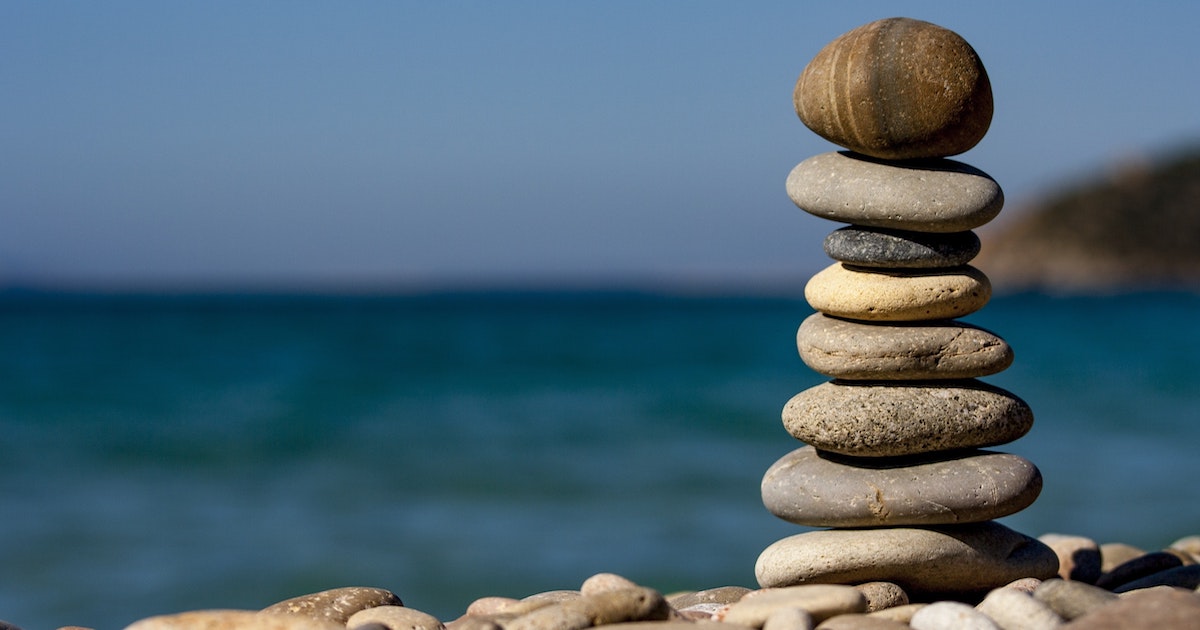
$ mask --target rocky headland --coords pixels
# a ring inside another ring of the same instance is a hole
[[[998,292],[1033,291],[1060,294],[1113,293],[1153,290],[1200,291],[1200,143],[1150,160],[1132,161],[1010,211],[1004,219],[984,230],[982,250],[974,263],[985,270]]]

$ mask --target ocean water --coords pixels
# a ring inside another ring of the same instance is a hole
[[[777,520],[761,506],[758,483],[770,463],[800,445],[783,431],[778,412],[790,396],[823,380],[796,357],[793,332],[811,310],[801,299],[655,296],[633,293],[512,293],[382,297],[2,295],[0,312],[0,618],[32,630],[70,624],[114,629],[149,615],[201,608],[258,608],[288,597],[339,586],[362,585],[390,588],[409,605],[452,620],[476,597],[575,588],[594,572],[615,572],[664,591],[753,583],[753,563],[763,547],[802,528]],[[1000,449],[1025,455],[1041,467],[1046,487],[1036,504],[1002,522],[1033,535],[1058,531],[1155,548],[1200,530],[1200,296],[1161,293],[1105,297],[1000,296],[967,320],[1003,335],[1017,351],[1013,368],[985,380],[1021,395],[1036,411],[1030,435]]]

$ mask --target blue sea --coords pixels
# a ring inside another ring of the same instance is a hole
[[[453,620],[474,598],[576,587],[591,574],[611,571],[664,591],[753,583],[757,553],[775,540],[801,530],[766,513],[759,498],[760,477],[777,458],[800,445],[782,429],[779,412],[791,395],[825,380],[805,367],[795,352],[794,330],[811,311],[803,299],[661,295],[633,292],[454,293],[400,296],[176,295],[64,295],[9,292],[0,299],[0,618],[31,630],[74,624],[116,629],[144,616],[202,608],[259,608],[292,596],[351,584],[389,588],[410,606]],[[1001,334],[1017,351],[1013,368],[986,380],[1022,396],[1036,412],[1031,434],[1001,449],[1026,456],[1041,467],[1046,487],[1036,504],[1003,522],[1032,536],[1056,531],[1157,549],[1200,527],[1200,296],[1164,293],[1100,297],[1000,296],[967,320]]]

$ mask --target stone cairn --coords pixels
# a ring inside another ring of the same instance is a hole
[[[782,457],[764,474],[762,500],[771,514],[800,525],[829,528],[792,535],[768,546],[757,560],[756,577],[763,587],[818,583],[851,584],[880,581],[896,582],[913,596],[969,598],[1022,577],[1055,577],[1059,561],[1049,546],[992,520],[1027,508],[1041,492],[1042,478],[1034,464],[1016,455],[979,449],[1015,441],[1030,429],[1034,418],[1028,405],[1013,394],[976,379],[1005,370],[1013,360],[1010,346],[996,334],[954,319],[982,309],[992,294],[988,277],[968,264],[981,245],[973,230],[994,218],[1004,204],[1001,188],[983,171],[945,157],[967,152],[987,133],[993,109],[990,81],[976,52],[956,33],[923,21],[895,17],[863,25],[830,42],[806,67],[795,86],[794,103],[801,120],[814,132],[848,150],[822,154],[801,162],[787,177],[787,193],[799,207],[815,216],[850,224],[829,234],[823,247],[836,262],[810,279],[804,297],[817,312],[802,323],[797,334],[798,353],[810,368],[833,379],[796,395],[783,408],[783,424],[791,435],[807,445]]]

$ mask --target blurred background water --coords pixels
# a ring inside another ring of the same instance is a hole
[[[544,292],[335,297],[264,295],[68,295],[11,293],[0,296],[0,568],[0,618],[31,629],[73,624],[112,629],[148,615],[200,608],[259,608],[285,598],[338,586],[367,585],[392,589],[409,605],[452,620],[476,597],[576,587],[594,572],[611,571],[664,591],[734,584],[754,586],[753,563],[766,544],[801,529],[772,517],[760,504],[758,483],[770,463],[800,445],[784,432],[778,414],[790,396],[823,380],[795,355],[794,329],[812,311],[803,300],[756,297],[670,297],[637,293]],[[1017,350],[1013,368],[986,380],[1026,398],[1038,418],[1030,435],[1001,449],[1031,458],[1044,471],[1045,489],[1035,505],[1003,522],[1032,535],[1059,531],[1154,548],[1200,530],[1196,451],[1200,441],[1200,296],[1162,293],[1103,297],[1001,296],[967,320],[1003,335]]]

